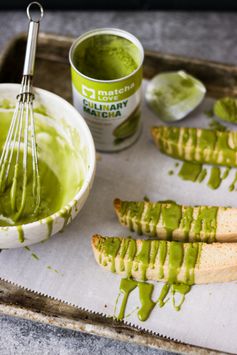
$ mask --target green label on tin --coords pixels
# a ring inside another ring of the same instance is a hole
[[[72,80],[73,84],[76,89],[84,98],[89,100],[98,102],[111,103],[121,101],[126,99],[133,95],[140,87],[142,79],[142,69],[140,69],[134,74],[127,78],[123,80],[112,82],[99,82],[88,79],[79,74],[74,68],[71,68]]]

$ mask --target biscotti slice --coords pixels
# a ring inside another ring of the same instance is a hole
[[[122,201],[119,199],[114,199],[114,206],[117,216],[121,224],[140,234],[146,235],[163,240],[189,241],[193,242],[195,241],[212,242],[216,241],[221,242],[237,242],[237,208],[232,208],[209,206],[187,206],[179,205],[174,202],[146,202]]]
[[[104,237],[95,234],[92,239],[92,246],[95,258],[99,265],[106,269],[122,276],[132,278],[139,281],[149,280],[169,282],[169,283],[202,284],[208,283],[227,282],[237,280],[237,243],[217,243],[211,244],[194,242],[192,243],[173,242],[153,240],[135,240],[130,238]]]
[[[172,157],[187,161],[233,167],[237,167],[237,131],[218,131],[206,129],[183,127],[173,127],[161,126],[152,128],[152,135],[153,139],[160,151]]]

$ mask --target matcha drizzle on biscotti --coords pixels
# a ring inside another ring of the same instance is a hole
[[[164,202],[135,202],[123,201],[116,199],[114,203],[116,212],[118,216],[120,223],[130,228],[130,230],[135,231],[140,234],[142,233],[159,239],[185,241],[200,241],[211,242],[215,241],[217,226],[217,216],[219,208],[217,207],[198,206],[194,207],[188,206],[182,206],[170,201]]]
[[[141,248],[137,255],[135,256],[134,260],[136,263],[136,270],[139,270],[140,268],[141,274],[141,278],[142,280],[146,280],[146,271],[150,262],[150,250],[151,244],[149,240],[143,240],[142,243]]]
[[[99,255],[98,261],[102,266],[106,266],[110,271],[119,273],[126,277],[131,277],[143,281],[147,280],[149,271],[155,272],[157,281],[166,281],[171,284],[181,282],[190,285],[194,284],[195,280],[194,275],[194,270],[199,256],[201,252],[202,243],[194,243],[186,244],[178,242],[174,242],[146,240],[135,241],[129,238],[127,251],[124,255],[124,238],[97,237],[96,245]],[[135,242],[136,248],[133,248],[133,253],[131,254],[129,250],[129,244]],[[164,265],[167,265],[167,271],[164,273]],[[121,259],[123,259],[123,267],[121,270]]]
[[[183,128],[173,127],[161,126],[152,128],[152,135],[154,140],[160,151],[175,158],[193,162],[220,165],[222,166],[237,167],[237,131],[216,131],[205,129],[182,127]]]

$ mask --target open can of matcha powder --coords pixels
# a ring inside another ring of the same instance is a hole
[[[144,50],[139,40],[131,34],[125,31],[118,29],[105,28],[93,30],[82,35],[72,44],[69,54],[69,58],[71,67],[73,98],[73,104],[85,119],[90,129],[94,139],[97,150],[111,152],[120,150],[125,148],[132,144],[139,136],[141,129],[140,111],[141,99],[142,67],[144,56]]]

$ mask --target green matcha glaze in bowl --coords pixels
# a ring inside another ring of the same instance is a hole
[[[34,216],[30,214],[32,197],[29,189],[25,211],[21,219],[15,223],[4,216],[11,217],[9,199],[7,193],[0,196],[0,249],[7,248],[13,248],[31,245],[47,239],[65,227],[78,213],[83,206],[88,196],[93,183],[95,171],[95,149],[93,140],[89,129],[81,115],[66,101],[53,93],[40,89],[35,89],[35,102],[34,102],[36,137],[38,149],[39,166],[41,179],[41,203],[38,215]],[[19,84],[0,84],[0,150],[4,144],[19,89]]]

